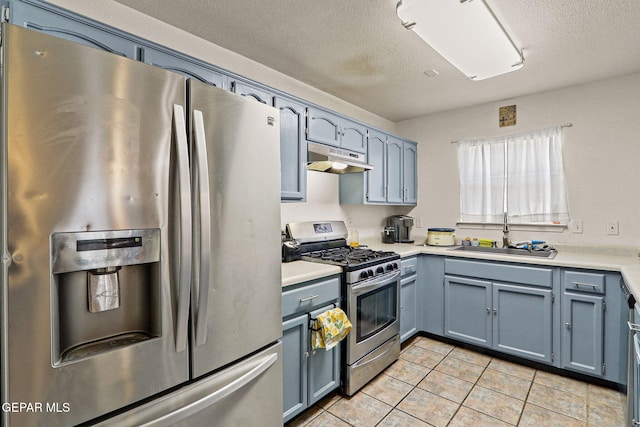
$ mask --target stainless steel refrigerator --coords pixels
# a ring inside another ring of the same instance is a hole
[[[275,109],[164,70],[5,23],[2,27],[1,186],[0,196],[2,257],[0,342],[2,426],[65,426],[85,423],[108,425],[261,426],[282,424],[279,112]]]

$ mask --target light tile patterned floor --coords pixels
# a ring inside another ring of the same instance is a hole
[[[512,363],[424,337],[415,337],[403,350],[400,359],[351,398],[345,398],[335,394],[329,396],[287,424],[287,427],[338,427],[342,426],[371,427],[375,426],[390,427],[433,426],[437,427],[532,426],[591,426],[614,427],[624,425],[625,395],[617,391]]]

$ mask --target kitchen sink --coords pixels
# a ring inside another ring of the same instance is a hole
[[[527,249],[513,248],[497,248],[491,247],[469,246],[459,246],[450,250],[458,251],[479,252],[507,255],[512,255],[534,257],[538,257],[552,259],[557,255],[557,251],[555,249],[547,250],[538,250],[528,251]]]

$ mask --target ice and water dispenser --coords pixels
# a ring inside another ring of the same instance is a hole
[[[53,233],[51,237],[51,260],[53,284],[52,293],[52,336],[53,364],[59,364],[76,360],[159,336],[161,330],[160,229],[142,229],[92,232]]]

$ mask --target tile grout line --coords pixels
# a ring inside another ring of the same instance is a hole
[[[537,370],[535,370],[527,391],[527,393],[524,399],[522,410],[518,418],[516,425],[517,426],[521,423],[528,401],[534,382],[535,378],[536,373],[537,375]]]
[[[464,406],[464,402],[466,401],[473,390],[478,386],[478,382],[486,370],[490,363],[493,358],[490,358],[486,365],[480,374],[476,379],[471,388],[462,401],[459,405],[456,411],[451,418],[447,424],[448,426],[458,413],[463,406],[468,409],[470,409],[488,416],[492,418],[498,419],[488,414],[484,414],[483,412]],[[471,363],[466,361],[464,362]],[[456,356],[451,356],[454,357]]]
[[[560,412],[554,409],[539,404],[533,403],[529,403],[532,405],[554,413],[580,422],[584,422],[585,427],[589,424],[588,409],[588,398],[589,392],[587,383],[587,390],[585,396],[585,419],[584,421],[580,419],[566,413]],[[541,387],[547,388],[552,390],[557,391],[576,397],[581,398],[581,396],[573,393],[569,391],[541,382],[536,382],[535,380],[541,370],[536,370],[534,378],[532,382],[532,389],[534,383]]]

